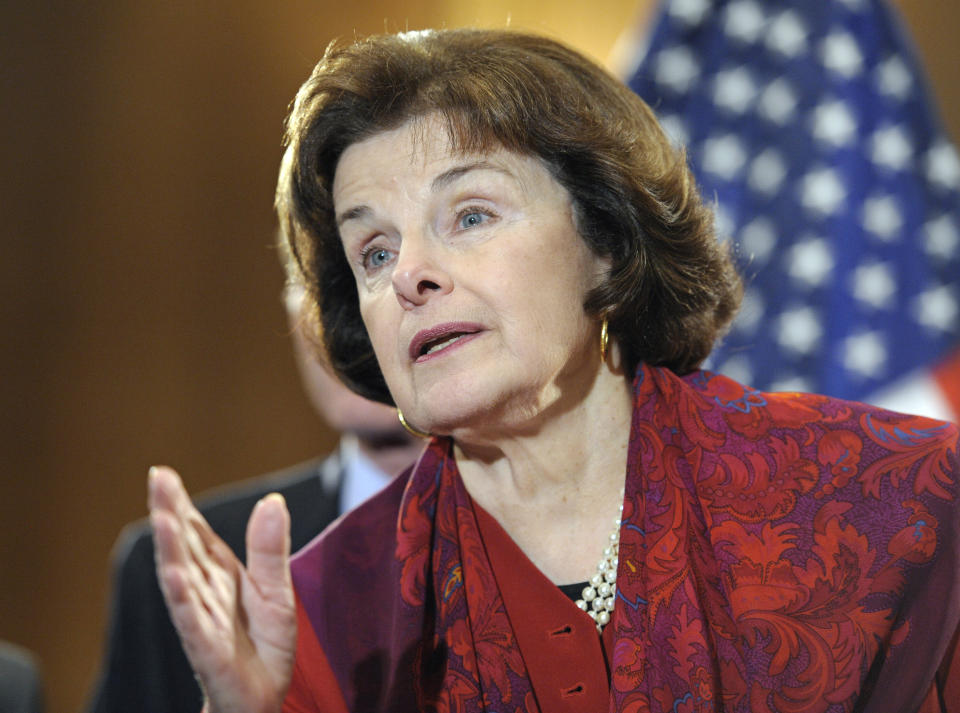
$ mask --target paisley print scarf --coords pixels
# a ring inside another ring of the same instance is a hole
[[[620,550],[609,711],[621,713],[707,711],[780,712],[909,711],[919,707],[957,627],[960,611],[957,428],[949,424],[814,395],[760,393],[716,374],[697,372],[681,378],[666,370],[641,366],[637,373]],[[475,516],[446,439],[434,439],[405,482],[349,516],[297,559],[294,568],[296,590],[350,710],[533,713],[539,708],[479,534]],[[346,566],[363,588],[344,606],[341,574]]]

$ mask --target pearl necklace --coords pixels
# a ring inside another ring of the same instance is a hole
[[[602,634],[603,628],[610,620],[615,605],[616,595],[616,585],[618,562],[620,529],[622,520],[624,490],[621,488],[620,495],[619,517],[615,519],[615,527],[609,536],[609,543],[603,552],[603,556],[597,566],[597,572],[582,591],[582,598],[576,601],[576,605],[585,612],[595,621],[598,633]]]

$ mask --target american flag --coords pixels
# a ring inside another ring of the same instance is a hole
[[[685,146],[705,199],[715,204],[719,234],[732,241],[746,286],[745,303],[730,333],[709,358],[708,366],[764,390],[814,391],[857,400],[892,401],[894,407],[949,418],[960,410],[923,375],[940,367],[940,384],[957,390],[960,368],[951,373],[940,366],[960,351],[960,159],[940,125],[914,51],[895,12],[882,0],[669,0],[663,3],[627,83],[653,107],[673,140]]]

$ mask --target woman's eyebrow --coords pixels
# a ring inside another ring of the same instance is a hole
[[[515,178],[513,173],[502,167],[496,165],[485,160],[478,160],[467,164],[456,166],[441,173],[434,178],[431,184],[431,191],[436,192],[446,187],[466,174],[478,170],[491,170],[502,174],[510,178]]]
[[[485,160],[478,160],[473,162],[453,167],[437,175],[431,182],[431,192],[436,192],[446,187],[470,172],[481,170],[488,170],[497,172],[509,178],[515,179],[514,174],[508,170]],[[370,216],[374,212],[368,205],[360,205],[351,208],[336,216],[336,224],[338,228],[348,221],[362,219]]]
[[[336,217],[336,224],[339,229],[346,222],[352,220],[365,218],[372,214],[371,207],[364,205],[353,207],[345,211]]]

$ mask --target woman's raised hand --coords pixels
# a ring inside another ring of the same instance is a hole
[[[289,515],[282,495],[270,494],[255,506],[246,529],[247,567],[243,566],[227,545],[217,536],[191,502],[178,475],[171,468],[150,468],[149,499],[158,577],[172,619],[180,635],[186,654],[206,693],[209,713],[278,713],[290,681],[296,641],[296,615],[289,563]]]

